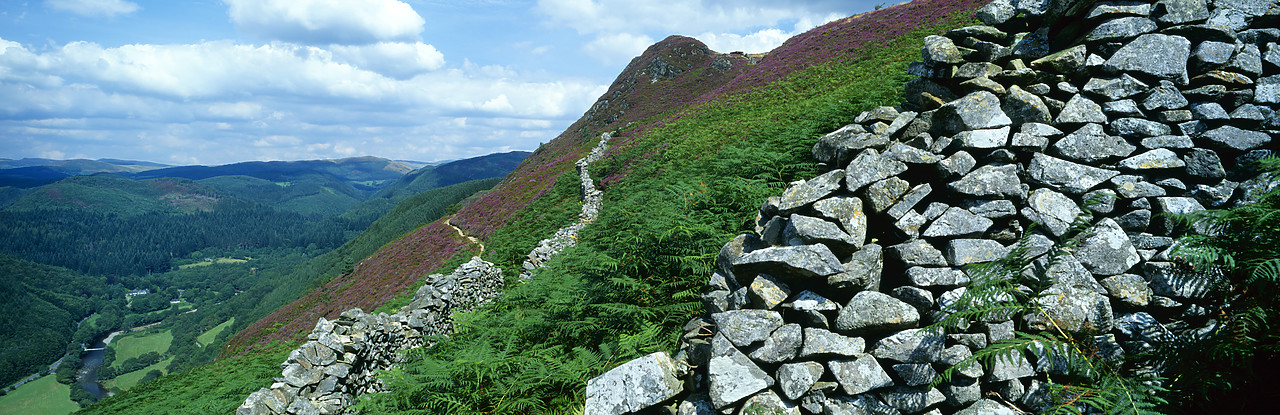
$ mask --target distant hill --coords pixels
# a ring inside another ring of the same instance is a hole
[[[100,174],[88,176],[75,176],[31,190],[4,209],[12,211],[29,211],[66,208],[120,215],[138,215],[148,213],[189,213],[212,210],[215,204],[227,195],[212,188],[186,179],[164,178],[148,180],[135,180],[112,174]]]
[[[103,173],[133,173],[170,166],[163,164],[143,161],[108,159],[89,160],[85,159],[57,160],[38,158],[25,158],[20,160],[0,159],[0,187],[32,188],[55,182],[67,177]]]

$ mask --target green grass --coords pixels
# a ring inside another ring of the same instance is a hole
[[[223,331],[232,324],[234,323],[235,319],[234,317],[220,324],[199,335],[196,340],[198,345],[202,347],[205,345],[209,344]]]
[[[138,385],[127,392],[107,398],[83,410],[82,414],[126,414],[130,415],[151,414],[177,415],[182,414],[231,414],[250,393],[270,384],[272,378],[280,374],[280,362],[286,358],[292,347],[283,346],[270,349],[265,352],[225,359],[187,371],[167,375],[155,381]]]
[[[116,357],[113,363],[112,367],[119,367],[119,364],[130,358],[136,358],[148,352],[154,352],[164,354],[168,350],[173,339],[173,335],[170,329],[156,333],[144,335],[136,335],[132,334],[120,337],[114,340],[111,346],[116,352]]]
[[[248,259],[226,258],[218,258],[211,261],[202,261],[196,263],[181,265],[177,268],[182,269],[186,269],[194,267],[200,267],[207,266],[215,264],[230,264],[243,263],[248,262]]]
[[[108,389],[115,388],[119,388],[123,390],[127,390],[135,387],[146,374],[152,370],[157,370],[167,374],[166,367],[173,361],[173,357],[168,358],[139,370],[118,375],[114,379],[103,382],[103,387]]]
[[[70,386],[56,382],[55,377],[50,375],[25,384],[21,387],[0,398],[0,414],[23,414],[34,415],[55,414],[59,415],[68,414],[81,408],[70,399]]]

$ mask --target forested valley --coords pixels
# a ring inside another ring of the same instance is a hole
[[[308,173],[284,184],[244,175],[219,176],[195,181],[185,178],[134,179],[108,174],[70,177],[48,185],[27,189],[4,188],[20,195],[0,209],[0,289],[5,306],[0,312],[0,382],[5,393],[50,372],[58,382],[69,385],[71,399],[84,406],[98,399],[76,383],[84,351],[111,333],[97,376],[104,389],[115,393],[164,375],[182,372],[214,360],[227,339],[245,326],[334,277],[351,271],[356,262],[391,240],[456,210],[466,198],[491,187],[528,153],[507,153],[422,168],[355,192],[345,178]],[[336,194],[352,196],[325,207],[324,201]],[[319,203],[308,211],[296,207]]]

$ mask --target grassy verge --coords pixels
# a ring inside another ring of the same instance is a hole
[[[112,367],[119,367],[121,363],[128,359],[138,357],[149,352],[155,352],[161,354],[166,353],[169,349],[173,339],[173,333],[169,330],[165,330],[159,332],[147,334],[131,334],[119,337],[114,340],[110,346],[115,350],[116,356],[114,361]]]
[[[157,370],[163,373],[167,374],[166,367],[174,360],[172,356],[159,362],[138,370],[118,375],[114,379],[103,382],[103,387],[110,391],[118,387],[121,390],[127,390],[137,386],[140,381],[145,377],[147,373],[153,370]]]
[[[42,377],[27,383],[15,390],[0,398],[0,414],[58,415],[68,414],[80,409],[78,405],[70,400],[70,386],[56,382],[55,377],[51,375]]]

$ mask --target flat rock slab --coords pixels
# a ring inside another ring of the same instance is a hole
[[[838,258],[824,245],[808,245],[764,248],[744,254],[733,260],[734,273],[743,275],[753,272],[762,272],[783,278],[793,276],[805,278],[812,277],[825,277],[843,272],[843,267]]]
[[[587,385],[585,414],[620,414],[640,411],[672,398],[683,391],[683,384],[677,376],[677,370],[674,362],[666,352],[657,352],[625,363],[589,381]]]
[[[711,315],[721,333],[736,346],[743,347],[767,339],[772,332],[783,325],[783,320],[781,314],[772,311],[762,310],[732,310]]]
[[[887,330],[915,327],[919,322],[920,316],[917,310],[908,304],[890,296],[876,291],[863,291],[856,294],[840,312],[837,319],[836,325],[839,330],[850,332]]]
[[[709,393],[713,404],[718,408],[723,408],[746,398],[775,384],[775,380],[766,373],[722,336],[717,336],[712,342],[712,351],[713,357],[708,365]]]

